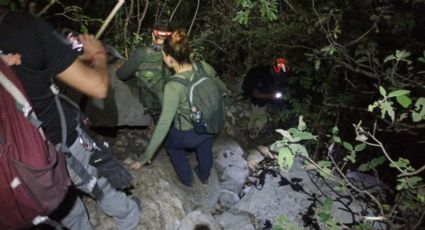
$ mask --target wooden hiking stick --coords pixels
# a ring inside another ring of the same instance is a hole
[[[100,29],[98,31],[95,37],[98,38],[100,37],[112,19],[125,2],[125,0],[118,0],[117,4],[115,6],[112,10],[110,14],[108,16],[105,21],[102,25]]]

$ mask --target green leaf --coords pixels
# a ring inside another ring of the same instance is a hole
[[[320,69],[321,62],[320,59],[316,59],[318,60],[315,60],[314,68],[316,71]]]
[[[404,95],[400,96],[397,96],[396,99],[399,104],[404,108],[408,108],[412,103],[411,99],[408,97]]]
[[[419,185],[417,184],[422,181],[422,178],[418,176],[412,176],[414,177],[409,177],[408,180],[409,185],[412,187],[417,186],[415,185]]]
[[[277,225],[273,225],[272,230],[285,230],[284,227]]]
[[[308,153],[306,149],[303,145],[297,144],[290,144],[289,147],[292,151],[293,153],[298,154],[305,157],[308,157]]]
[[[321,161],[317,162],[317,163],[320,169],[319,171],[318,171],[320,175],[326,178],[329,178],[332,174],[332,172],[330,168],[332,164],[330,161]]]
[[[384,63],[388,62],[388,61],[396,59],[397,58],[393,55],[391,55],[387,56],[384,60]]]
[[[400,50],[402,51],[396,50],[396,55],[394,55],[398,58],[396,59],[404,59],[410,56],[410,52],[409,52],[405,50]]]
[[[395,90],[397,91],[393,91],[388,94],[388,98],[401,96],[409,94],[411,92],[408,90]]]
[[[351,144],[347,142],[343,141],[342,143],[344,148],[350,151],[353,151],[354,150],[352,144]]]
[[[306,124],[303,119],[303,116],[299,116],[298,130],[302,131],[306,129]]]
[[[359,144],[355,146],[354,151],[358,152],[362,151],[366,148],[366,144],[362,143],[363,144]]]
[[[348,160],[352,163],[355,163],[356,161],[356,152],[351,152],[350,155],[345,156],[343,160],[345,161],[349,161]]]
[[[332,207],[333,201],[331,198],[328,197],[324,200],[323,205],[324,206],[322,206],[325,211],[330,211]]]
[[[333,135],[337,135],[339,131],[338,127],[334,126],[331,131],[331,132]]]
[[[381,117],[384,118],[385,118],[385,115],[388,114],[393,122],[395,118],[395,112],[392,106],[392,102],[388,101],[386,101],[380,104],[381,113]]]
[[[336,143],[341,143],[341,141],[340,137],[337,136],[333,136],[333,141]]]
[[[330,213],[325,212],[321,212],[319,213],[318,214],[319,219],[320,217],[320,222],[327,222],[331,217]]]
[[[285,130],[281,129],[277,129],[276,132],[280,133],[283,137],[289,139],[289,140],[293,139],[293,138],[289,132]]]
[[[293,135],[294,139],[299,138],[301,140],[311,140],[316,138],[317,137],[308,132],[297,132],[299,133],[294,133]]]
[[[379,166],[383,164],[387,159],[384,155],[377,157],[366,163],[360,165],[358,169],[358,170],[363,172],[368,171],[372,169],[374,169]]]
[[[379,90],[381,95],[385,97],[387,94],[385,89],[381,86],[379,86]]]
[[[332,164],[333,163],[329,161],[325,161],[323,160],[318,162],[317,161],[317,165],[320,167],[322,167],[326,168],[331,166]]]
[[[287,147],[282,147],[284,148],[280,149],[278,157],[278,163],[281,169],[285,171],[289,170],[292,166],[294,161],[294,155],[291,150]]]
[[[412,120],[415,122],[419,122],[423,120],[425,120],[425,98],[422,97],[418,99],[415,104],[415,108],[413,112],[412,113]]]
[[[407,169],[410,165],[410,161],[407,159],[399,157],[398,161],[395,162],[390,164],[391,165],[389,166],[393,168],[398,167],[402,169]]]

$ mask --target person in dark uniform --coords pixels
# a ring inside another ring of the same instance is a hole
[[[271,66],[256,66],[251,68],[244,77],[242,88],[244,96],[250,99],[251,105],[251,114],[249,123],[250,137],[253,138],[257,137],[262,128],[266,125],[269,117],[266,110],[266,105],[271,104],[277,106],[281,106],[283,103],[283,81],[289,74],[289,70],[287,64],[287,60],[283,58],[276,58]]]

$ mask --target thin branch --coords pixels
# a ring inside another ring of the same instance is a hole
[[[297,11],[293,6],[288,0],[284,0],[285,3],[296,13],[297,13]]]
[[[52,0],[48,3],[49,4],[45,6],[36,16],[38,18],[48,10],[56,1],[57,0]]]
[[[164,10],[167,3],[167,0],[165,0],[163,4],[159,13],[159,15],[157,12],[155,19],[155,21],[159,21],[157,20],[161,19],[161,16]]]
[[[141,26],[144,19],[146,15],[150,1],[149,3],[149,0],[145,0],[145,6],[144,8],[141,16],[138,20],[138,24],[137,28],[136,33],[140,33],[141,29]],[[138,9],[139,11],[139,8]]]
[[[180,0],[179,1],[175,7],[169,19],[170,23],[171,22],[174,16],[182,1]]]
[[[200,4],[200,0],[197,0],[197,5],[196,10],[193,17],[191,24],[188,31],[188,36],[189,36],[193,25],[197,15],[199,8]]]
[[[364,38],[366,36],[374,29],[376,28],[376,23],[374,23],[366,32],[359,36],[356,40],[352,41],[346,45],[345,46],[347,47],[352,45],[358,42]]]
[[[365,217],[363,218],[368,219],[377,218],[377,220],[380,220],[385,219],[384,214],[384,210],[381,204],[376,197],[366,190],[363,190],[358,188],[350,182],[343,172],[342,172],[340,168],[336,167],[335,167],[339,174],[349,186],[357,192],[365,194],[371,198],[378,206],[380,213],[381,216],[377,217]],[[329,156],[334,165],[336,165],[336,163],[334,159],[330,154]],[[361,213],[360,216],[362,216]]]
[[[414,230],[420,227],[421,225],[422,227],[422,220],[424,219],[425,215],[425,209],[421,214],[421,215],[415,226],[414,226],[412,230]]]
[[[423,165],[420,169],[416,170],[417,171],[406,173],[408,172],[404,173],[403,173],[397,176],[400,177],[411,176],[416,175],[425,170],[425,165]]]
[[[369,132],[362,131],[362,133],[366,134],[377,144],[372,144],[365,141],[360,141],[366,144],[376,146],[380,148],[383,153],[393,166],[401,173],[405,173],[405,171],[400,168],[391,157],[386,150],[382,143],[373,135]],[[357,137],[360,134],[358,128],[356,128],[355,130]]]
[[[126,13],[127,15],[124,22],[123,29],[123,38],[125,46],[125,52],[127,57],[127,40],[128,25],[131,17],[133,13],[134,5],[134,1],[132,0],[130,0],[130,5],[128,9],[130,9],[127,11],[126,9]]]

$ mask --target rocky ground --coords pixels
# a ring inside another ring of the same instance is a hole
[[[138,230],[180,230],[209,229],[242,230],[271,229],[284,215],[285,229],[294,229],[287,226],[301,226],[305,229],[322,229],[326,228],[318,222],[314,215],[314,209],[322,204],[328,196],[335,201],[331,211],[333,216],[341,223],[351,223],[359,218],[358,213],[373,213],[366,204],[353,202],[350,197],[334,190],[335,183],[322,179],[315,170],[305,170],[301,160],[297,160],[293,168],[288,172],[282,172],[277,165],[276,155],[266,147],[281,137],[274,129],[289,127],[276,127],[276,123],[270,123],[264,127],[259,136],[253,139],[248,134],[249,107],[247,102],[240,98],[234,98],[228,109],[226,127],[214,142],[214,165],[207,185],[202,184],[196,177],[193,186],[189,188],[180,183],[164,149],[158,152],[152,164],[137,170],[129,170],[134,178],[134,188],[130,192],[139,197],[144,205]],[[149,141],[147,129],[123,127],[108,129],[94,129],[93,134],[97,139],[107,141],[112,147],[118,159],[123,160],[133,153],[143,152]],[[97,229],[112,230],[116,229],[113,219],[103,214],[96,203],[88,197],[84,198],[92,222]],[[196,166],[195,154],[188,154],[192,167]],[[273,111],[270,116],[278,116],[278,111]],[[386,229],[380,225],[375,229]],[[272,117],[275,122],[280,118]]]

